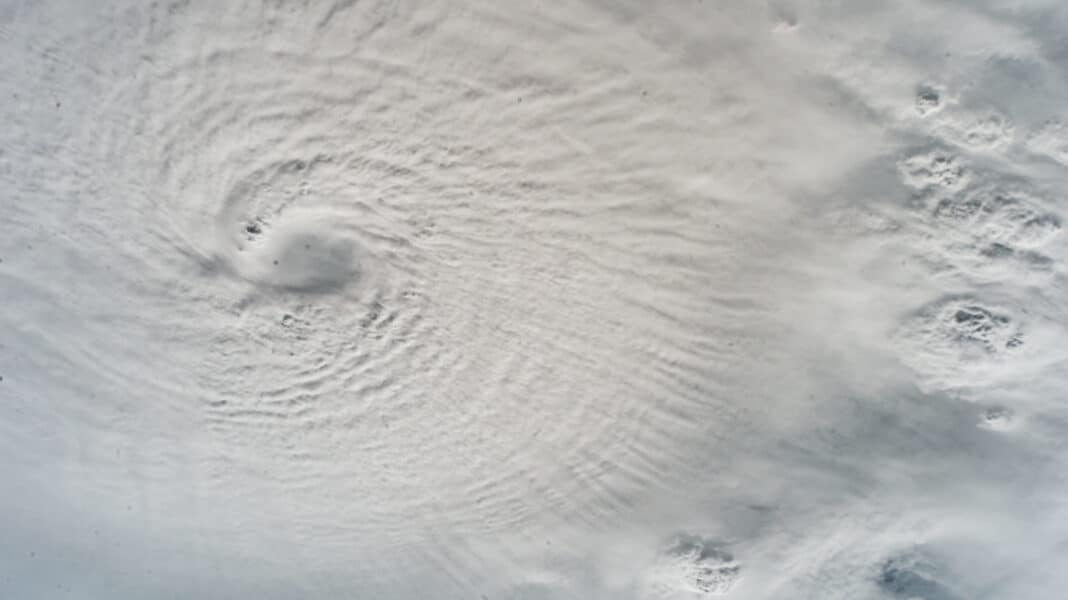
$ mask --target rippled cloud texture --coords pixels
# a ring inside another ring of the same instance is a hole
[[[1068,589],[1068,504],[1065,190],[1068,185],[1068,10],[1055,1],[904,2],[563,0],[558,2],[250,0],[241,2],[0,1],[0,598],[409,599],[804,599],[1047,600]]]

